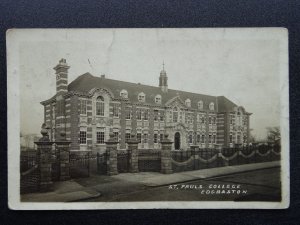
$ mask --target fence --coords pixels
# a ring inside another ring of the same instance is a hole
[[[38,162],[37,151],[21,151],[20,158],[20,185],[21,189],[20,191],[22,194],[25,193],[38,191],[39,189],[40,172],[39,171]]]
[[[160,172],[161,168],[161,157],[160,150],[156,150],[150,149],[148,150],[139,150],[138,153],[138,165],[139,171],[144,172]]]
[[[171,142],[167,141],[162,144],[162,149],[137,149],[137,144],[133,141],[128,150],[117,150],[114,141],[109,151],[104,153],[94,153],[90,151],[82,151],[70,152],[66,144],[58,148],[50,143],[45,146],[38,151],[22,151],[20,157],[21,193],[34,192],[40,190],[43,180],[48,182],[48,175],[49,175],[50,182],[60,180],[73,178],[88,177],[92,173],[106,175],[115,168],[116,173],[135,172],[159,172],[166,173],[187,171],[226,166],[238,165],[280,160],[280,145],[269,145],[263,144],[238,148],[201,149],[194,146],[188,150],[171,150]],[[43,172],[50,171],[46,176]],[[45,165],[48,166],[45,170]]]
[[[253,163],[258,163],[263,162],[280,160],[280,146],[276,145],[260,145],[258,146],[250,146],[239,148],[224,148],[219,150],[215,149],[196,149],[180,152],[172,151],[172,168],[173,172],[180,172],[184,171],[195,170],[218,167],[226,166],[239,165]]]

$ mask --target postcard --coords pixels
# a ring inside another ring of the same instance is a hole
[[[215,208],[281,209],[289,207],[289,109],[288,86],[288,31],[284,28],[231,28],[113,29],[12,29],[7,31],[8,169],[8,204],[11,209],[20,210],[99,209],[144,209],[165,208],[188,209]]]

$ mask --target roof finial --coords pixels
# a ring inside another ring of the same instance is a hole
[[[164,59],[163,61],[163,65],[162,63],[163,67],[163,70],[165,70],[164,65],[165,67]]]

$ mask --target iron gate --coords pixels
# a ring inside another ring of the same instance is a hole
[[[97,153],[97,173],[105,175],[107,174],[107,153],[105,152],[103,153]]]
[[[92,157],[92,155],[90,151],[79,151],[77,152],[70,152],[70,156],[69,160],[70,164],[70,176],[71,178],[88,177],[90,176],[90,161]]]
[[[129,172],[129,157],[130,159],[128,151],[120,150],[119,150],[117,154],[117,164],[118,172],[120,173]]]

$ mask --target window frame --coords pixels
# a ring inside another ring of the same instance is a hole
[[[104,117],[105,115],[105,104],[103,96],[99,96],[98,96],[96,100],[96,116],[100,117]],[[100,111],[99,115],[98,113],[98,109],[100,109],[99,113]],[[103,99],[99,100],[100,97]]]
[[[105,142],[105,131],[96,131],[96,143],[99,144],[104,144]]]
[[[82,145],[86,145],[87,143],[87,131],[85,130],[80,130],[79,133],[79,144]],[[84,140],[84,142],[81,141]]]
[[[87,115],[87,99],[79,99],[80,107],[80,115]],[[82,112],[83,110],[84,112],[85,113]],[[83,109],[84,107],[84,111]]]

